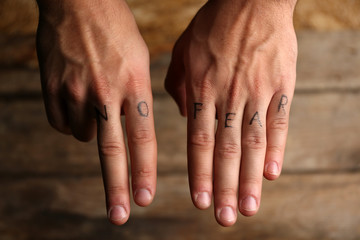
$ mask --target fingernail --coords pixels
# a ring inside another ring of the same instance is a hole
[[[257,210],[257,203],[255,198],[251,196],[249,196],[245,198],[241,201],[241,209],[249,212],[252,212]]]
[[[127,216],[126,210],[121,206],[114,206],[112,207],[111,207],[108,214],[108,218],[111,220],[116,221],[120,221],[126,218]]]
[[[218,216],[221,221],[228,222],[232,223],[233,222],[237,219],[236,218],[234,211],[231,207],[225,207],[221,209],[218,215]]]
[[[203,209],[208,208],[211,204],[211,200],[210,196],[208,192],[200,192],[200,194],[199,192],[195,198],[195,200],[199,208]]]
[[[267,173],[271,175],[277,176],[279,173],[279,168],[277,163],[275,162],[271,162],[267,164],[266,167],[266,171],[265,169],[266,173]]]
[[[143,188],[135,191],[134,198],[136,199],[136,203],[142,206],[147,205],[151,202],[152,198],[150,191],[144,188]]]

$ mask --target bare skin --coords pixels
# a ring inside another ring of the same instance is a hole
[[[128,220],[130,212],[130,192],[126,150],[120,118],[122,112],[126,118],[126,128],[130,152],[133,196],[136,203],[141,206],[148,206],[153,199],[156,189],[156,168],[157,150],[153,118],[153,105],[150,81],[149,66],[149,55],[147,47],[140,34],[132,14],[124,0],[109,0],[105,2],[100,0],[38,0],[40,15],[37,43],[44,100],[48,119],[51,125],[59,131],[73,136],[82,141],[89,141],[95,136],[97,128],[97,138],[106,195],[107,211],[110,221],[115,224],[120,225]]]
[[[297,42],[292,20],[296,0],[210,0],[201,9],[175,45],[172,60],[165,83],[166,90],[174,97],[182,114],[188,117],[188,163],[190,188],[194,205],[200,209],[209,208],[213,197],[216,220],[223,226],[232,226],[237,220],[237,208],[244,216],[251,216],[257,213],[260,205],[262,182],[263,176],[271,181],[279,177],[282,166],[288,127],[289,113],[295,85],[296,74]],[[218,120],[217,125],[215,115]]]

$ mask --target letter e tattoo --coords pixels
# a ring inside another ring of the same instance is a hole
[[[139,102],[137,107],[139,114],[143,117],[148,117],[149,115],[149,111],[148,104],[144,101],[140,101],[142,102]]]
[[[285,107],[288,103],[288,97],[286,95],[282,95],[278,106],[278,111],[279,113],[281,109],[283,109],[285,113]]]
[[[259,114],[257,111],[252,118],[249,125],[252,125],[254,120],[256,120],[261,128],[262,126],[262,124],[260,120]]]
[[[237,114],[235,113],[226,113],[225,124],[225,128],[232,128],[231,124],[230,126],[228,122],[229,121],[235,120],[234,119],[229,117],[234,116]]]
[[[197,107],[202,107],[203,105],[203,103],[194,103],[194,118],[195,120],[197,116],[197,112],[199,112],[203,109]]]

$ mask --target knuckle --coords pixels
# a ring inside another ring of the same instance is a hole
[[[47,108],[46,110],[47,118],[49,125],[53,128],[62,133],[67,134],[69,133],[69,127],[67,123],[66,123],[61,119],[57,119],[52,111],[52,110]]]
[[[194,95],[196,96],[200,95],[200,97],[204,98],[215,95],[216,87],[215,81],[211,70],[213,67],[211,64],[207,67],[203,68],[200,71],[202,73],[198,73],[200,70],[194,71],[195,69],[190,70],[190,77],[192,81],[191,82],[190,86]]]
[[[204,80],[198,81],[194,81],[195,92],[198,93],[200,93],[201,98],[205,98],[209,96],[213,96],[214,94],[215,88],[214,90],[214,85],[212,82],[205,78]]]
[[[205,132],[196,132],[198,133],[194,133],[189,136],[189,144],[196,147],[206,150],[208,150],[213,149],[214,143],[215,142],[214,137],[209,134]]]
[[[83,96],[80,92],[79,89],[73,89],[72,91],[68,91],[67,94],[67,100],[71,102],[72,103],[77,104],[82,102],[83,100]]]
[[[106,187],[106,191],[108,195],[122,195],[128,192],[128,189],[126,185],[123,186],[119,185],[111,185],[113,186],[108,186]]]
[[[228,159],[239,158],[241,153],[241,147],[239,144],[235,143],[228,142],[220,145],[217,148],[216,146],[216,151],[215,151],[218,157],[219,157],[222,159]]]
[[[133,177],[138,178],[146,178],[154,176],[154,171],[149,168],[144,168],[146,167],[138,169],[137,169],[132,172]]]
[[[269,127],[268,125],[269,130],[273,130],[286,131],[288,128],[288,122],[286,118],[277,118],[275,119],[271,121],[270,120]]]
[[[143,69],[147,69],[146,65],[142,63],[141,63],[138,65],[134,66],[130,68],[128,73],[127,76],[127,77],[130,81],[128,82],[143,83],[145,82],[149,79],[148,72]],[[140,62],[138,61],[137,61],[138,63]]]
[[[221,196],[232,196],[237,195],[237,190],[233,188],[227,187],[226,187],[219,189],[218,195],[219,194]]]
[[[263,77],[257,75],[252,79],[250,80],[252,81],[247,81],[247,85],[249,86],[250,96],[251,94],[252,98],[257,100],[258,101],[263,98],[263,97],[265,94],[264,83],[265,81]]]
[[[66,132],[65,129],[66,129],[64,125],[56,121],[52,118],[49,118],[48,116],[48,122],[52,128],[53,128],[60,132],[64,133]]]
[[[278,74],[278,77],[272,80],[274,88],[274,91],[275,93],[280,92],[287,92],[287,88],[290,84],[293,79],[293,77],[290,73],[286,73],[283,71]]]
[[[138,129],[133,132],[132,133],[129,137],[129,141],[132,143],[137,144],[144,144],[149,143],[154,141],[155,137],[153,132],[149,129]]]
[[[60,132],[64,132],[65,130],[64,126],[63,126],[53,119],[48,117],[48,122],[51,127]]]
[[[98,149],[99,147],[99,152],[100,156],[105,157],[118,156],[124,154],[126,154],[126,151],[124,147],[118,142],[102,142],[104,143],[99,143]]]
[[[91,131],[93,130],[89,128],[83,129],[78,129],[78,128],[73,130],[73,136],[78,140],[82,142],[88,142],[92,140],[95,133],[95,131]]]
[[[212,175],[211,173],[201,172],[197,172],[195,173],[194,173],[192,177],[194,181],[199,182],[205,182],[212,181],[213,176]]]
[[[212,90],[213,86],[213,84],[207,79],[206,75],[201,79],[195,80],[193,83],[194,87],[198,89],[200,89],[204,91],[208,91]]]
[[[107,99],[110,95],[110,87],[109,82],[106,77],[106,76],[102,74],[98,74],[97,76],[92,79],[91,86],[91,92],[93,96],[97,101],[98,102],[102,102],[100,103],[106,102]]]
[[[283,147],[278,145],[272,145],[268,144],[267,147],[267,151],[270,152],[282,154],[283,152]]]
[[[135,98],[142,98],[143,95],[144,97],[144,93],[149,92],[149,85],[142,79],[138,77],[134,76],[129,76],[130,81],[127,81],[126,85],[127,93]]]
[[[57,97],[59,94],[59,85],[57,81],[53,80],[49,79],[51,80],[45,81],[47,82],[43,85],[44,87],[44,88],[46,95],[50,98]]]
[[[252,150],[257,150],[264,149],[266,146],[266,140],[265,136],[262,136],[258,134],[253,134],[248,136],[247,136],[243,139],[242,143],[245,148]]]
[[[67,81],[64,87],[65,97],[66,95],[67,100],[71,102],[72,103],[76,104],[80,103],[84,101],[84,87],[79,83],[75,80],[71,80],[73,81]]]
[[[261,186],[262,182],[262,178],[259,178],[255,176],[250,176],[252,175],[248,176],[244,179],[242,179],[241,183],[243,187],[244,185],[244,190],[246,190],[246,188],[253,188],[253,186]]]

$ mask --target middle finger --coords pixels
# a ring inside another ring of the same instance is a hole
[[[237,193],[238,187],[241,152],[241,124],[243,111],[238,109],[243,109],[243,104],[239,104],[231,107],[228,106],[220,108],[218,112],[218,123],[216,135],[216,140],[214,156],[214,193],[215,213],[217,221],[224,226],[229,226],[235,223],[237,216]]]

